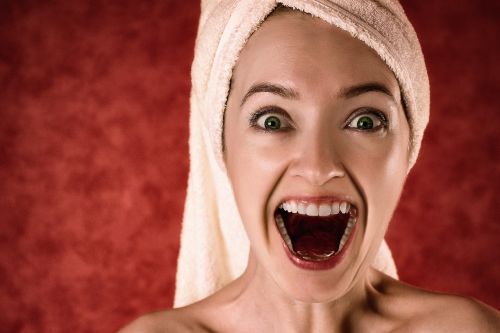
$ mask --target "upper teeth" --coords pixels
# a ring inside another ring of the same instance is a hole
[[[345,214],[349,212],[351,208],[350,202],[343,201],[330,203],[323,203],[319,204],[311,203],[297,202],[292,200],[282,203],[279,207],[286,211],[292,213],[297,213],[302,215],[315,216],[326,216],[338,214],[340,212]]]

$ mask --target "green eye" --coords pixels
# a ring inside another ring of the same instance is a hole
[[[358,115],[349,122],[348,126],[349,128],[361,131],[375,131],[381,128],[386,126],[387,122],[384,114],[380,113],[369,112]]]
[[[264,124],[265,129],[270,130],[277,130],[281,128],[281,122],[279,118],[275,116],[270,116],[266,118],[265,117]]]
[[[252,116],[250,120],[250,124],[254,127],[268,132],[280,132],[285,131],[291,128],[290,121],[286,118],[288,117],[277,112],[270,112],[262,111],[266,113],[262,114],[257,113]]]
[[[368,129],[372,129],[374,124],[373,120],[369,117],[367,116],[363,116],[358,119],[356,126],[359,129],[364,129],[362,130]]]

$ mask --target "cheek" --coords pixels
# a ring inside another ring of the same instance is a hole
[[[257,135],[248,134],[249,129],[243,129],[240,133],[235,135],[229,130],[226,136],[226,148],[225,157],[228,174],[230,179],[238,208],[249,237],[252,238],[253,233],[260,233],[269,234],[263,229],[271,227],[271,223],[266,223],[268,217],[272,215],[274,207],[268,207],[269,199],[284,169],[286,162],[279,144],[273,145],[265,144],[257,139],[263,134]]]
[[[368,223],[367,228],[384,226],[377,229],[385,232],[385,227],[388,223],[394,211],[398,201],[406,178],[408,166],[408,161],[407,144],[408,140],[404,132],[398,135],[390,135],[383,140],[372,142],[366,145],[360,144],[356,150],[351,151],[349,161],[352,172],[357,178],[356,180],[365,197],[368,213],[367,219]]]

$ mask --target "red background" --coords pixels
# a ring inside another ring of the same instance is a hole
[[[180,227],[188,169],[187,155],[189,74],[199,10],[198,0],[182,1],[61,1],[0,1],[0,326],[2,332],[111,332],[142,313],[171,306]],[[499,84],[498,1],[441,0],[433,1],[405,0],[403,4],[421,39],[430,74],[432,97],[431,122],[427,131],[420,158],[409,179],[388,236],[402,280],[430,289],[470,295],[500,309],[499,222],[498,180],[500,176],[498,102]]]

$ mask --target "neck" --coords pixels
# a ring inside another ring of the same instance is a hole
[[[233,284],[233,295],[230,308],[239,314],[233,313],[233,318],[238,318],[238,325],[242,325],[242,321],[249,320],[249,324],[253,331],[313,332],[344,332],[354,318],[367,309],[370,285],[367,273],[349,290],[344,294],[333,300],[322,303],[307,303],[299,301],[282,291],[270,275],[260,266],[251,254],[245,273]],[[260,318],[256,322],[255,318]]]

